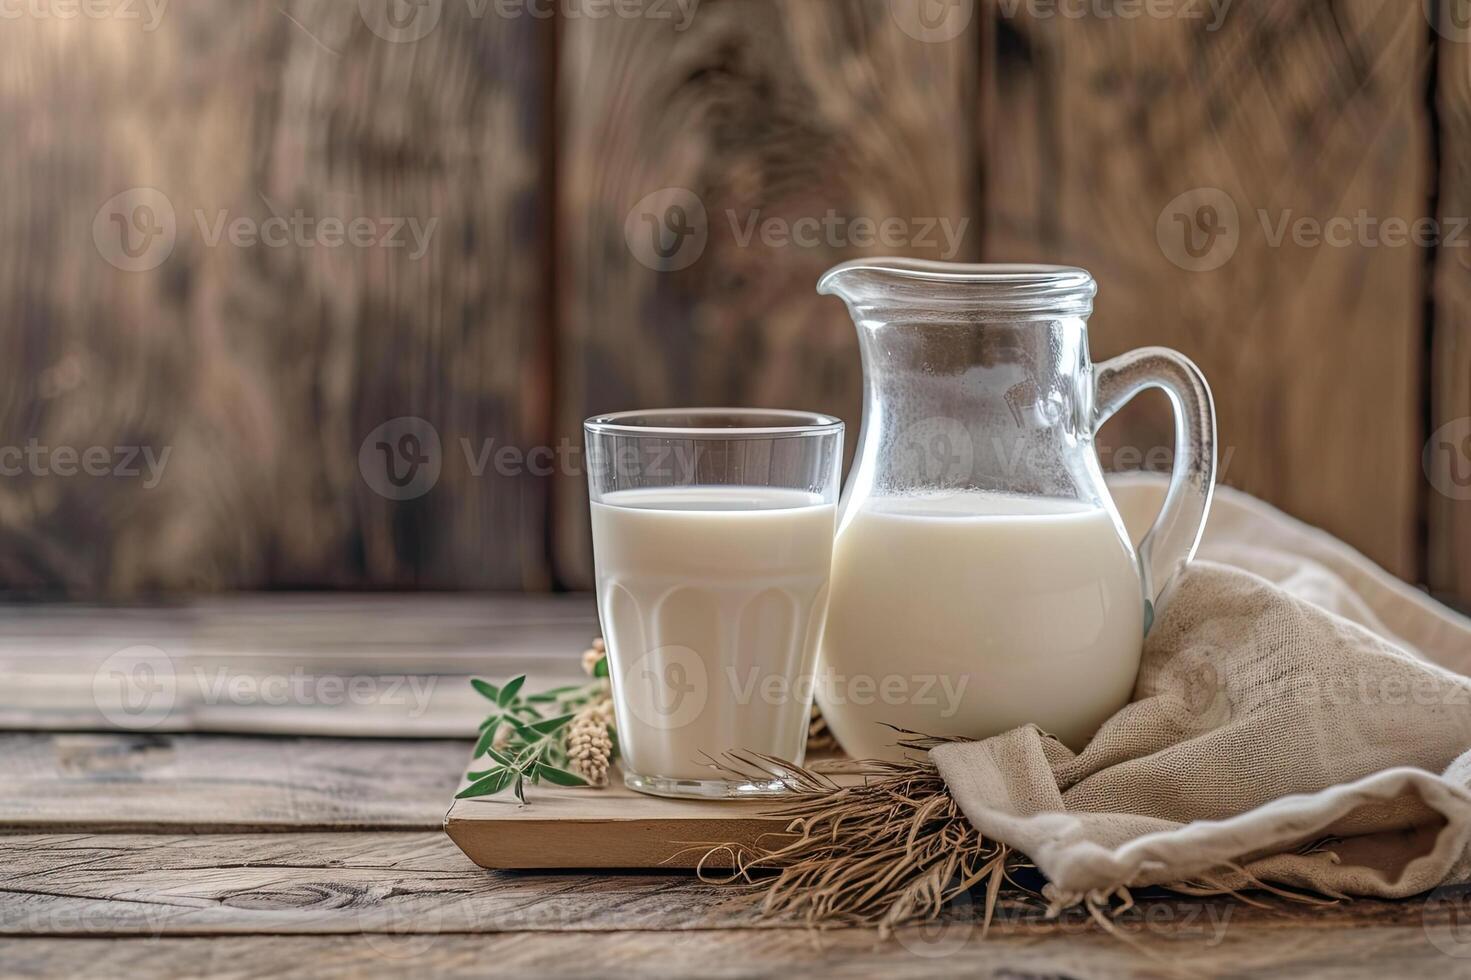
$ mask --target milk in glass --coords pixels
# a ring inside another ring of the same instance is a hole
[[[716,486],[618,490],[591,504],[598,600],[606,635],[620,747],[627,769],[646,777],[712,779],[711,761],[738,749],[786,757],[805,742],[812,692],[811,679],[826,601],[836,510],[819,495],[798,490],[762,487]]]

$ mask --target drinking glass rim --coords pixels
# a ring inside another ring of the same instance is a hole
[[[826,414],[799,410],[725,407],[697,407],[625,411],[594,416],[584,420],[584,430],[591,434],[608,434],[647,437],[674,437],[708,439],[731,439],[805,436],[844,431],[843,420]],[[738,416],[769,420],[777,424],[761,425],[661,425],[656,422],[662,418],[697,418],[702,416],[716,418]]]

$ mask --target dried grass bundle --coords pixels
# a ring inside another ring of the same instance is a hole
[[[928,749],[951,740],[898,729],[901,746],[915,754],[900,762],[842,760],[805,768],[761,753],[736,752],[713,764],[731,777],[763,781],[780,780],[792,795],[769,815],[789,819],[785,834],[775,835],[771,847],[727,843],[708,848],[696,868],[702,880],[744,887],[762,915],[797,920],[810,927],[877,926],[882,936],[905,924],[936,920],[953,901],[969,907],[968,893],[985,882],[982,938],[987,934],[1004,884],[1046,901],[1048,919],[1069,905],[1081,905],[1101,930],[1136,947],[1137,942],[1117,929],[1111,919],[1134,907],[1129,888],[1083,896],[1039,895],[1011,878],[1010,870],[1031,865],[1023,854],[981,837],[958,807],[928,755]],[[1254,906],[1271,907],[1242,893],[1242,888],[1209,877],[1165,886],[1168,891],[1195,896],[1228,895]],[[1251,877],[1237,864],[1221,869],[1293,905],[1331,904],[1344,896],[1318,896],[1277,888]],[[862,775],[863,783],[848,786],[830,777],[841,774]],[[729,873],[712,872],[710,867],[731,868]]]
[[[899,744],[917,754],[902,762],[867,761],[807,768],[755,753],[735,753],[718,764],[735,777],[783,781],[793,796],[771,815],[789,819],[787,834],[774,839],[771,848],[726,844],[707,850],[698,867],[702,880],[748,885],[763,915],[801,920],[808,925],[877,925],[883,933],[906,923],[931,919],[982,882],[986,882],[985,923],[989,925],[1000,888],[1007,879],[1008,848],[983,839],[959,810],[926,752],[946,740],[897,729],[904,738]],[[860,774],[865,778],[860,785],[842,785],[829,777],[838,773]],[[712,873],[706,866],[732,867],[728,875]]]

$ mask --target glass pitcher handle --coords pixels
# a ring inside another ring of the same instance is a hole
[[[1161,511],[1137,549],[1146,605],[1145,629],[1152,625],[1154,610],[1180,569],[1196,552],[1210,507],[1216,476],[1216,430],[1213,400],[1207,381],[1193,362],[1175,350],[1147,346],[1095,365],[1094,432],[1136,394],[1148,388],[1159,388],[1168,395],[1175,415],[1175,455],[1171,479]]]

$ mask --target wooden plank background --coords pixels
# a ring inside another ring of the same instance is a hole
[[[1429,417],[1424,469],[1428,484],[1428,581],[1433,590],[1471,605],[1471,232],[1461,231],[1458,247],[1438,248],[1434,257],[1429,378]],[[1451,7],[1435,6],[1437,57],[1435,106],[1438,123],[1439,179],[1437,186],[1438,216],[1446,228],[1471,216],[1471,29],[1451,17]]]
[[[817,939],[794,930],[764,933],[758,942],[739,930],[688,930],[670,934],[512,931],[474,935],[403,933],[389,927],[359,935],[308,937],[19,938],[0,942],[0,956],[21,976],[112,979],[118,975],[168,977],[205,971],[241,976],[328,978],[394,977],[406,964],[445,977],[483,977],[488,963],[520,975],[546,974],[593,980],[614,976],[735,978],[785,974],[790,970],[877,980],[930,980],[937,972],[998,977],[1086,977],[1110,980],[1172,975],[1274,978],[1286,968],[1296,977],[1372,980],[1394,975],[1466,976],[1463,967],[1425,939],[1420,929],[1344,926],[1310,933],[1266,923],[1234,931],[1222,946],[1181,943],[1170,937],[1145,940],[1143,953],[1123,940],[1101,934],[1045,936],[942,932],[906,930],[901,941],[881,942],[868,930],[844,930]],[[1428,927],[1438,936],[1454,936],[1459,909]]]
[[[471,0],[424,4],[410,21],[387,19],[391,0],[167,5],[158,21],[24,16],[0,31],[4,258],[0,258],[0,447],[144,447],[169,454],[161,479],[20,474],[0,479],[0,588],[88,598],[252,588],[582,588],[591,582],[578,422],[593,411],[699,402],[799,406],[859,420],[858,348],[842,306],[811,291],[823,268],[854,255],[893,252],[960,259],[1069,261],[1090,267],[1102,284],[1091,337],[1099,358],[1144,343],[1172,344],[1200,362],[1216,388],[1225,479],[1337,534],[1400,576],[1471,603],[1471,486],[1471,358],[1465,239],[1447,240],[1467,209],[1470,38],[1437,4],[1358,0],[1176,5],[1163,17],[1094,10],[1081,17],[1014,0],[948,4],[941,22],[921,22],[908,0],[723,0],[633,7],[634,16],[510,16]],[[205,240],[219,212],[257,222],[299,211],[312,218],[415,219],[428,234],[422,256],[410,247],[239,247]],[[1439,247],[1272,243],[1282,221],[1359,215],[1377,219],[1441,218]],[[154,269],[119,269],[110,216],[137,217],[130,188],[155,188],[173,210],[174,248]],[[1170,441],[1164,400],[1145,400],[1109,427],[1105,461],[1123,467]],[[406,434],[438,463],[436,481],[401,494],[385,482],[387,461],[408,466]],[[771,243],[759,229],[833,215],[840,230],[809,245]],[[903,218],[912,232],[894,245],[854,243],[855,219]],[[662,259],[649,236],[682,220],[692,230]],[[921,222],[945,220],[955,235],[916,239]]]
[[[1417,218],[1428,200],[1428,122],[1423,111],[1428,26],[1415,5],[1369,0],[1238,5],[1214,32],[1193,19],[1014,20],[1004,28],[982,140],[994,144],[1010,133],[1011,149],[992,158],[989,254],[1080,264],[1101,282],[1090,332],[1095,360],[1154,342],[1174,346],[1198,362],[1214,388],[1224,479],[1350,541],[1398,576],[1417,578],[1420,431],[1423,257],[1416,249],[1274,244],[1268,228],[1303,218],[1321,222],[1362,209],[1377,217]],[[1169,406],[1159,396],[1130,410],[1105,450],[1173,448]],[[1195,235],[1212,206],[1222,229],[1198,260],[1186,251],[1177,214]]]
[[[0,781],[7,787],[0,824],[0,960],[9,976],[171,976],[210,973],[259,976],[485,975],[487,963],[534,976],[747,976],[804,971],[866,977],[995,976],[1466,976],[1464,923],[1471,901],[1465,888],[1441,889],[1419,900],[1389,902],[1366,899],[1309,906],[1261,893],[1246,904],[1227,897],[1191,898],[1139,889],[1130,908],[1117,911],[1110,937],[1078,906],[1049,919],[1045,901],[1010,887],[1002,891],[989,931],[977,922],[980,899],[955,901],[929,926],[906,928],[887,941],[870,928],[839,928],[813,933],[795,922],[760,918],[728,887],[676,874],[585,875],[496,873],[474,868],[437,827],[470,742],[397,742],[386,757],[382,741],[234,739],[181,736],[0,734]],[[143,788],[173,787],[151,802]]]
[[[174,732],[456,739],[474,731],[487,712],[487,702],[470,685],[471,675],[502,679],[526,673],[531,689],[545,689],[585,679],[580,653],[599,630],[593,600],[586,594],[480,594],[345,596],[327,593],[282,595],[254,593],[176,602],[161,608],[67,604],[11,604],[0,609],[0,728],[75,731],[126,729],[150,736]]]
[[[248,1],[166,6],[154,29],[127,19],[7,18],[0,40],[6,251],[0,270],[0,444],[75,448],[137,446],[171,454],[155,487],[130,478],[22,474],[0,482],[0,578],[6,585],[87,595],[261,587],[546,587],[545,478],[473,476],[458,441],[545,442],[548,408],[546,135],[551,24],[534,18],[472,17],[465,3],[443,3],[437,28],[412,43],[371,24],[358,3]],[[312,219],[417,221],[428,250],[419,255],[407,228],[392,237],[407,247],[238,247],[209,237],[221,214],[258,223],[299,212]],[[433,491],[411,499],[389,500],[375,492],[358,465],[360,445],[379,425],[403,416],[422,418],[438,431],[444,460]],[[155,188],[155,211],[174,231],[173,251],[154,269],[114,268],[94,240],[94,218],[117,193]]]

